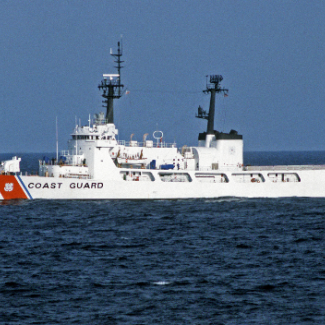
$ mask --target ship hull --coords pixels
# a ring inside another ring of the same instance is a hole
[[[193,172],[190,182],[162,182],[158,178],[154,181],[137,181],[111,180],[80,179],[31,176],[26,176],[0,175],[0,200],[19,199],[127,199],[183,199],[206,198],[235,197],[262,198],[293,197],[325,197],[325,170],[304,170],[299,172],[299,182],[281,181],[273,181],[269,179],[270,171],[258,172],[264,181],[256,182],[253,177],[250,181],[239,182],[234,177],[235,174],[228,174],[228,181],[223,183],[209,183],[197,181]],[[249,176],[252,172],[247,172],[239,174]],[[277,175],[281,173],[281,171],[277,171]]]

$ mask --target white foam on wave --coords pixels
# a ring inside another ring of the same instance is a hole
[[[158,282],[153,282],[153,284],[158,285],[167,285],[171,283],[167,281],[156,281]]]

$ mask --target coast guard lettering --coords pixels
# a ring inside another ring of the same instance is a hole
[[[52,189],[61,188],[62,183],[43,183],[45,184],[37,183],[29,183],[28,186],[29,189],[35,189],[33,188],[40,189],[46,189],[44,188]]]
[[[79,182],[81,183],[77,182],[78,183],[72,182],[74,183],[70,183],[69,186],[72,189],[99,189],[103,188],[103,183],[97,183],[95,182],[91,183],[85,182],[86,183]],[[31,189],[61,189],[63,184],[64,183],[32,183],[32,182],[28,184],[28,188]]]
[[[89,183],[91,184],[87,183],[71,183],[70,186],[70,188],[74,189],[77,188],[77,189],[86,188],[92,189],[95,188],[99,189],[103,188],[103,183]]]

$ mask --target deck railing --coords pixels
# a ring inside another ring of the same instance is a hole
[[[321,170],[325,169],[325,165],[274,165],[270,166],[245,166],[244,165],[243,170],[248,171],[266,171],[273,170],[271,171],[286,170]]]
[[[156,142],[154,142],[150,145],[146,145],[146,143],[142,142],[137,142],[136,144],[132,141],[119,140],[118,142],[117,140],[118,145],[122,145],[132,147],[146,147],[151,148],[149,147],[160,148],[175,148],[177,147],[176,143]]]

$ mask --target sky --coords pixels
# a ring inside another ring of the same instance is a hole
[[[153,139],[152,134],[155,130],[163,130],[165,142],[176,142],[178,147],[185,145],[197,145],[198,133],[206,130],[206,121],[195,118],[198,106],[209,109],[209,96],[201,92],[206,88],[206,75],[219,74],[223,76],[222,86],[229,89],[229,97],[218,96],[216,103],[215,129],[224,133],[234,129],[243,135],[245,151],[280,151],[325,150],[325,0],[193,0],[189,1],[115,0],[0,0],[0,126],[1,130],[0,153],[43,152],[56,152],[56,117],[58,121],[59,149],[64,150],[77,121],[86,126],[90,115],[103,111],[101,94],[97,87],[104,73],[117,73],[109,49],[116,51],[118,41],[122,40],[124,67],[120,78],[130,93],[115,101],[115,123],[119,131],[119,139],[128,141],[133,133],[133,140],[142,141],[143,134],[149,133],[148,139]]]

